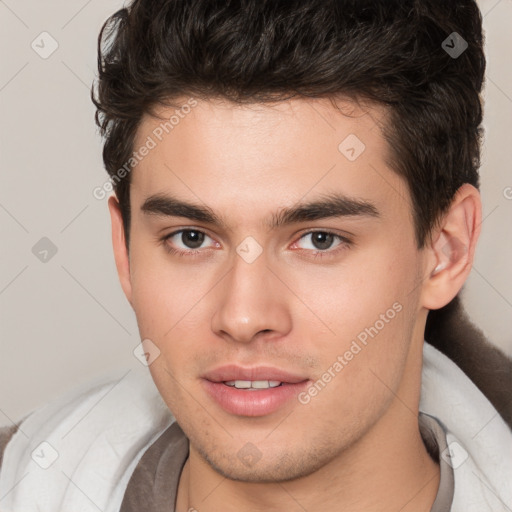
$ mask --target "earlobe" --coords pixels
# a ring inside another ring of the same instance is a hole
[[[429,250],[431,257],[426,259],[429,266],[425,272],[428,277],[424,280],[422,304],[426,309],[438,309],[446,305],[459,293],[471,270],[476,246],[480,232],[481,218],[481,203],[479,191],[470,184],[464,184],[459,189],[437,232],[437,236]]]
[[[109,197],[108,204],[111,218],[112,240],[115,262],[120,282],[125,295],[130,304],[133,308],[131,297],[132,292],[130,270],[130,265],[128,252],[126,248],[124,226],[120,207],[116,195]]]

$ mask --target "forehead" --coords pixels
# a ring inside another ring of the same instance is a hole
[[[403,200],[407,195],[405,184],[388,166],[389,148],[380,128],[387,118],[385,108],[374,105],[359,105],[350,100],[337,100],[337,108],[327,99],[296,99],[270,104],[239,105],[220,100],[193,100],[184,97],[172,107],[156,110],[157,117],[145,115],[139,127],[134,146],[134,152],[146,146],[151,148],[132,171],[132,199],[140,205],[149,195],[168,192],[212,207],[229,208],[233,214],[242,209],[255,212],[278,206],[287,206],[303,198],[312,199],[316,196],[336,191],[352,197],[362,197],[388,207],[403,208]]]

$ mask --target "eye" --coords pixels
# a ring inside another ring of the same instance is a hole
[[[298,241],[309,238],[312,242],[301,248],[309,251],[313,251],[314,258],[333,255],[346,248],[350,247],[351,241],[345,237],[332,232],[319,230],[317,231],[313,231],[303,234]],[[331,249],[336,240],[339,242],[334,246],[334,249]],[[308,248],[307,245],[311,245]]]
[[[202,231],[194,229],[182,229],[165,236],[162,240],[167,251],[171,253],[175,253],[181,255],[194,255],[200,252],[199,249],[206,239],[212,240],[207,234]]]

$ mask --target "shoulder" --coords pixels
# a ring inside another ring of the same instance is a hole
[[[425,329],[425,340],[453,361],[477,386],[493,405],[508,425],[512,429],[512,402],[510,391],[512,384],[512,359],[488,340],[483,331],[472,322],[463,305],[458,294],[450,303],[438,310],[433,310],[429,312]]]
[[[99,508],[106,512],[118,509],[131,473],[144,452],[174,420],[148,373],[141,374],[133,369],[114,376],[111,375],[74,389],[34,411],[17,426],[2,429],[0,447],[3,443],[3,459],[0,471],[0,510],[95,510]]]
[[[446,433],[446,447],[441,453],[441,457],[454,469],[455,485],[453,511],[463,510],[467,512],[494,512],[505,510],[503,503],[512,504],[512,490],[510,483],[512,476],[512,461],[509,448],[512,444],[512,431],[493,405],[477,386],[453,361],[426,342],[423,351],[424,358],[420,404],[420,411],[436,419]]]

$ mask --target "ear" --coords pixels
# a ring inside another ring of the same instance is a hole
[[[117,197],[114,195],[109,198],[108,203],[111,218],[112,240],[115,261],[120,282],[125,295],[130,304],[133,307],[131,298],[132,294],[129,257],[125,241],[125,235],[124,228],[120,206]]]
[[[425,272],[428,276],[423,282],[421,302],[424,307],[431,310],[439,309],[449,303],[458,293],[467,279],[471,270],[475,251],[480,232],[482,217],[480,193],[474,186],[466,183],[459,188],[450,207],[436,231],[430,246],[427,250]]]

